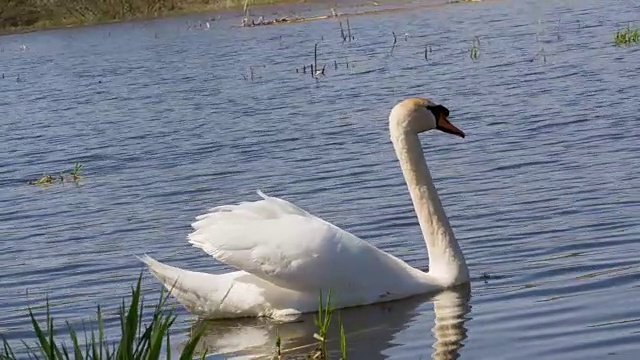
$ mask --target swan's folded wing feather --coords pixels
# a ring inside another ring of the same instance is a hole
[[[198,217],[198,221],[193,224],[195,231],[189,235],[189,242],[220,261],[236,268],[250,273],[276,285],[297,291],[314,291],[331,286],[332,288],[351,289],[358,286],[358,268],[367,264],[358,263],[357,258],[367,262],[380,260],[380,254],[385,254],[353,235],[321,219],[314,216],[284,200],[265,196],[264,200],[212,209],[210,213]]]

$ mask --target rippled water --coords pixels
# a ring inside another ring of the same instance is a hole
[[[193,218],[213,205],[256,199],[256,188],[287,199],[419,267],[427,267],[425,246],[387,133],[387,113],[394,103],[407,96],[428,96],[452,109],[451,119],[469,135],[464,141],[437,133],[422,136],[431,171],[474,278],[469,289],[455,289],[433,297],[422,297],[343,312],[352,358],[525,359],[635,359],[640,352],[640,224],[639,137],[640,47],[614,48],[613,33],[631,21],[640,22],[639,1],[566,1],[507,1],[448,5],[350,18],[354,41],[343,44],[336,21],[321,21],[250,29],[230,28],[240,20],[236,13],[226,13],[208,29],[188,27],[204,16],[61,30],[0,37],[0,236],[0,332],[15,342],[32,336],[25,314],[26,305],[41,306],[48,294],[56,316],[76,324],[93,314],[97,303],[108,309],[108,334],[116,334],[115,310],[143,268],[134,255],[146,253],[173,265],[203,271],[221,271],[225,268],[185,242]],[[265,320],[212,323],[204,345],[218,352],[250,354],[271,352],[277,325]],[[312,341],[312,320],[278,326],[286,348],[304,352]],[[79,183],[37,187],[26,184],[44,174],[70,170],[76,160],[85,164],[85,178]],[[295,69],[312,62],[315,42],[327,75],[317,81]],[[195,321],[181,308],[174,335],[183,342]],[[145,271],[144,290],[150,300],[157,296],[158,283]],[[474,35],[480,39],[480,56],[475,62],[468,56]],[[392,31],[399,38],[391,55]]]

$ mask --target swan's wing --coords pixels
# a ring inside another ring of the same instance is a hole
[[[394,268],[398,268],[400,260],[379,250],[361,239],[311,214],[284,200],[258,193],[264,198],[258,201],[218,207],[211,209],[209,213],[197,217],[197,221],[192,225],[195,231],[189,235],[189,242],[224,263],[252,274],[278,286],[294,290],[316,292],[320,289],[349,290],[365,287],[370,283],[385,280],[376,277],[371,271],[393,277]]]

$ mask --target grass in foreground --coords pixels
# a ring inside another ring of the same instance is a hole
[[[30,306],[28,310],[28,315],[33,328],[35,341],[30,344],[23,340],[23,351],[17,355],[7,339],[1,334],[0,360],[11,360],[22,358],[56,360],[82,359],[100,360],[105,359],[122,360],[171,358],[171,343],[169,331],[176,319],[173,308],[167,309],[166,303],[170,294],[163,291],[148,323],[144,325],[143,300],[141,293],[141,275],[138,279],[136,286],[132,288],[129,304],[123,299],[118,313],[121,331],[118,340],[109,340],[105,338],[103,314],[99,305],[97,309],[97,319],[91,322],[90,331],[85,328],[82,336],[67,322],[70,344],[56,338],[56,331],[48,300],[46,304],[46,312],[44,324],[38,320]],[[318,313],[313,318],[318,331],[313,336],[318,342],[318,346],[305,357],[309,359],[326,360],[330,358],[327,349],[327,338],[334,311],[330,291],[325,301],[320,292]],[[180,355],[180,360],[194,359],[196,350],[196,346],[204,334],[205,327],[201,327],[186,343]],[[347,348],[345,334],[341,316],[339,316],[340,348],[340,360],[347,360]],[[280,336],[277,337],[274,359],[284,359]],[[199,358],[204,359],[207,353],[206,349]],[[84,340],[82,346],[80,340]]]
[[[119,341],[110,341],[105,338],[103,316],[99,306],[97,310],[97,332],[92,325],[90,333],[85,328],[84,335],[84,345],[80,345],[79,337],[77,331],[67,322],[67,327],[72,343],[67,344],[55,338],[54,321],[47,301],[45,323],[41,324],[29,307],[29,315],[36,338],[35,344],[29,344],[23,341],[28,358],[53,360],[86,359],[158,359],[162,358],[171,359],[171,347],[169,329],[177,318],[172,309],[166,310],[165,305],[169,295],[163,292],[159,301],[148,324],[143,325],[143,300],[141,294],[141,275],[136,286],[132,290],[130,303],[126,304],[123,298],[119,312],[121,332]],[[193,336],[186,344],[180,356],[181,360],[193,359],[196,346],[203,334],[203,329]],[[0,349],[0,359],[5,360],[19,359],[6,338],[2,335],[2,349]],[[166,350],[166,354],[163,353],[163,346]],[[26,356],[21,354],[21,359]]]

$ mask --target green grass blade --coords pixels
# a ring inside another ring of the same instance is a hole
[[[15,355],[8,341],[4,336],[5,335],[0,335],[1,339],[2,337],[3,345],[3,349],[4,351],[3,356],[8,358],[11,359],[16,359]]]
[[[136,333],[139,334],[143,333],[142,332],[143,324],[143,316],[140,316],[139,315],[138,328]],[[144,302],[145,301],[141,300],[140,313],[142,315],[142,314],[144,310]]]
[[[29,314],[32,324],[32,326],[38,340],[38,347],[42,354],[45,358],[49,358],[48,353],[49,355],[49,351],[50,345],[49,347],[48,341],[35,317],[31,308],[29,306]]]
[[[56,359],[54,349],[53,329],[53,325],[49,306],[49,301],[47,297],[46,308],[46,322],[47,330],[49,337],[48,341],[50,346],[49,349],[49,359],[52,360]]]
[[[342,360],[347,360],[347,348],[346,339],[342,318],[341,313],[339,313],[339,323],[340,339],[341,359]]]
[[[85,353],[88,358],[90,353],[91,348],[89,343],[88,341],[88,337],[87,326],[83,319],[82,323],[83,325],[84,335]],[[95,359],[95,358],[96,357],[92,358]]]
[[[91,329],[90,346],[93,356],[94,359],[99,359],[101,355],[98,351],[98,348],[96,336],[94,326],[95,325],[91,324]]]
[[[99,353],[101,358],[102,358],[103,352],[103,346],[105,342],[104,329],[104,323],[103,319],[100,305],[98,305],[97,310],[98,331],[99,333],[98,338],[99,336],[99,344],[98,353]]]
[[[84,359],[78,340],[76,331],[73,328],[69,322],[66,322],[67,326],[71,339],[73,347],[74,355],[75,359]]]
[[[70,359],[69,354],[67,350],[67,348],[64,343],[60,346],[62,346],[62,352],[64,356],[59,359],[64,359],[68,360]]]
[[[181,353],[180,360],[190,360],[194,358],[195,350],[196,352],[196,347],[204,334],[206,329],[204,326],[201,326],[189,340],[184,347]],[[207,353],[206,349],[201,358],[204,359]]]
[[[125,328],[126,321],[125,317],[126,311],[125,301],[123,298],[120,306],[118,314],[119,315],[119,319],[121,331],[120,343],[117,345],[116,356],[117,359],[125,359],[125,351],[126,353],[125,347],[129,340],[127,338],[126,340],[127,332]]]
[[[167,349],[166,352],[166,356],[167,360],[171,360],[171,347],[170,336],[169,332],[167,332],[166,337],[166,344]]]
[[[330,288],[329,291],[326,301],[325,310],[324,322],[323,327],[325,334],[325,336],[328,331],[331,321],[333,311],[331,301],[332,294]]]
[[[146,358],[146,354],[149,350],[149,345],[148,347],[149,340],[151,336],[152,328],[151,326],[146,328],[143,334],[138,336],[139,339],[135,349],[133,352],[135,358]]]
[[[152,333],[152,341],[150,355],[152,359],[159,359],[162,348],[162,345],[165,337],[168,333],[170,328],[173,324],[176,318],[173,314],[167,316],[161,315],[159,318],[158,325],[155,330],[155,333]]]
[[[46,316],[47,330],[49,337],[48,341],[50,346],[49,359],[53,360],[56,359],[63,359],[62,354],[58,348],[54,340],[54,330],[53,319],[51,314],[49,301],[47,297],[46,308]]]
[[[127,307],[123,298],[120,310],[121,335],[122,337],[117,351],[116,358],[121,359],[127,359],[134,354],[134,342],[136,338],[136,332],[138,328],[139,317],[140,315],[139,303],[141,292],[141,282],[142,276],[139,276],[136,287],[132,289],[131,296],[131,302],[127,311]]]
[[[314,322],[317,328],[320,329],[321,327],[321,322],[323,310],[323,301],[322,290],[321,288],[319,292],[318,305],[318,310],[317,314],[314,315]]]
[[[38,356],[35,350],[31,348],[31,346],[27,344],[24,340],[21,340],[22,343],[26,350],[30,360],[32,355],[35,359],[38,359]]]

